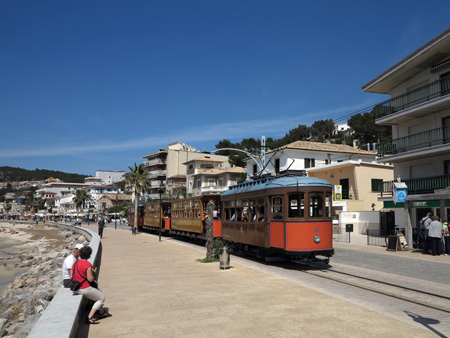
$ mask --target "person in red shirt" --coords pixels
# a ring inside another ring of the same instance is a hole
[[[95,282],[95,274],[98,268],[93,268],[91,263],[88,260],[92,254],[92,250],[89,246],[85,246],[80,249],[79,258],[72,268],[72,273],[73,279],[82,283],[78,291],[78,293],[95,302],[88,316],[88,322],[91,324],[99,324],[98,318],[99,319],[113,316],[103,308],[105,297],[101,290],[95,287],[91,286],[91,282]],[[97,319],[94,317],[97,311],[99,312]]]

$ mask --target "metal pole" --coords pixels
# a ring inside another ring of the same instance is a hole
[[[117,211],[118,195],[118,191],[116,194],[116,198],[115,213],[115,230],[117,230]]]
[[[161,241],[161,236],[162,220],[162,182],[159,191],[160,198],[159,203],[160,201],[159,206],[160,213],[159,217],[160,219],[159,230],[159,241]]]

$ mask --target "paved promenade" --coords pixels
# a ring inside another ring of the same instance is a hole
[[[101,272],[99,284],[106,296],[106,305],[114,317],[102,319],[100,324],[81,327],[79,337],[116,337],[121,338],[156,337],[160,338],[173,337],[197,338],[230,337],[340,337],[435,337],[435,335],[419,326],[412,326],[400,321],[366,309],[337,298],[333,298],[295,283],[252,268],[231,259],[232,268],[228,270],[219,270],[219,263],[200,264],[197,260],[205,257],[205,249],[194,248],[163,237],[160,243],[157,236],[142,234],[132,236],[130,231],[116,230],[112,227],[107,227],[102,240],[103,248]],[[373,249],[383,251],[382,247]]]

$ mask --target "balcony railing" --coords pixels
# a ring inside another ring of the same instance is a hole
[[[393,140],[388,143],[382,143],[378,145],[378,156],[382,157],[386,155],[391,155],[408,151],[413,150],[430,147],[436,145],[447,143],[450,141],[450,127],[443,127],[411,135]]]
[[[403,181],[407,187],[407,195],[425,194],[432,193],[437,189],[442,189],[446,188],[450,186],[450,175],[442,175],[438,176],[424,177],[412,179],[407,179]],[[393,196],[393,190],[392,185],[394,181],[386,181],[379,184],[379,189],[381,197],[386,196]]]
[[[374,106],[374,110],[376,118],[380,118],[394,113],[421,102],[428,101],[433,98],[450,94],[450,78],[446,78],[434,82],[404,94],[390,99],[379,104]]]

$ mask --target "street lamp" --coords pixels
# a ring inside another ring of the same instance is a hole
[[[118,196],[118,192],[117,190],[116,197],[115,213],[114,220],[115,218],[115,230],[117,230],[117,212]]]
[[[158,189],[159,195],[159,208],[160,214],[159,219],[160,217],[159,232],[159,241],[161,241],[161,237],[162,221],[162,195],[163,189],[162,179],[161,182],[159,190]]]

